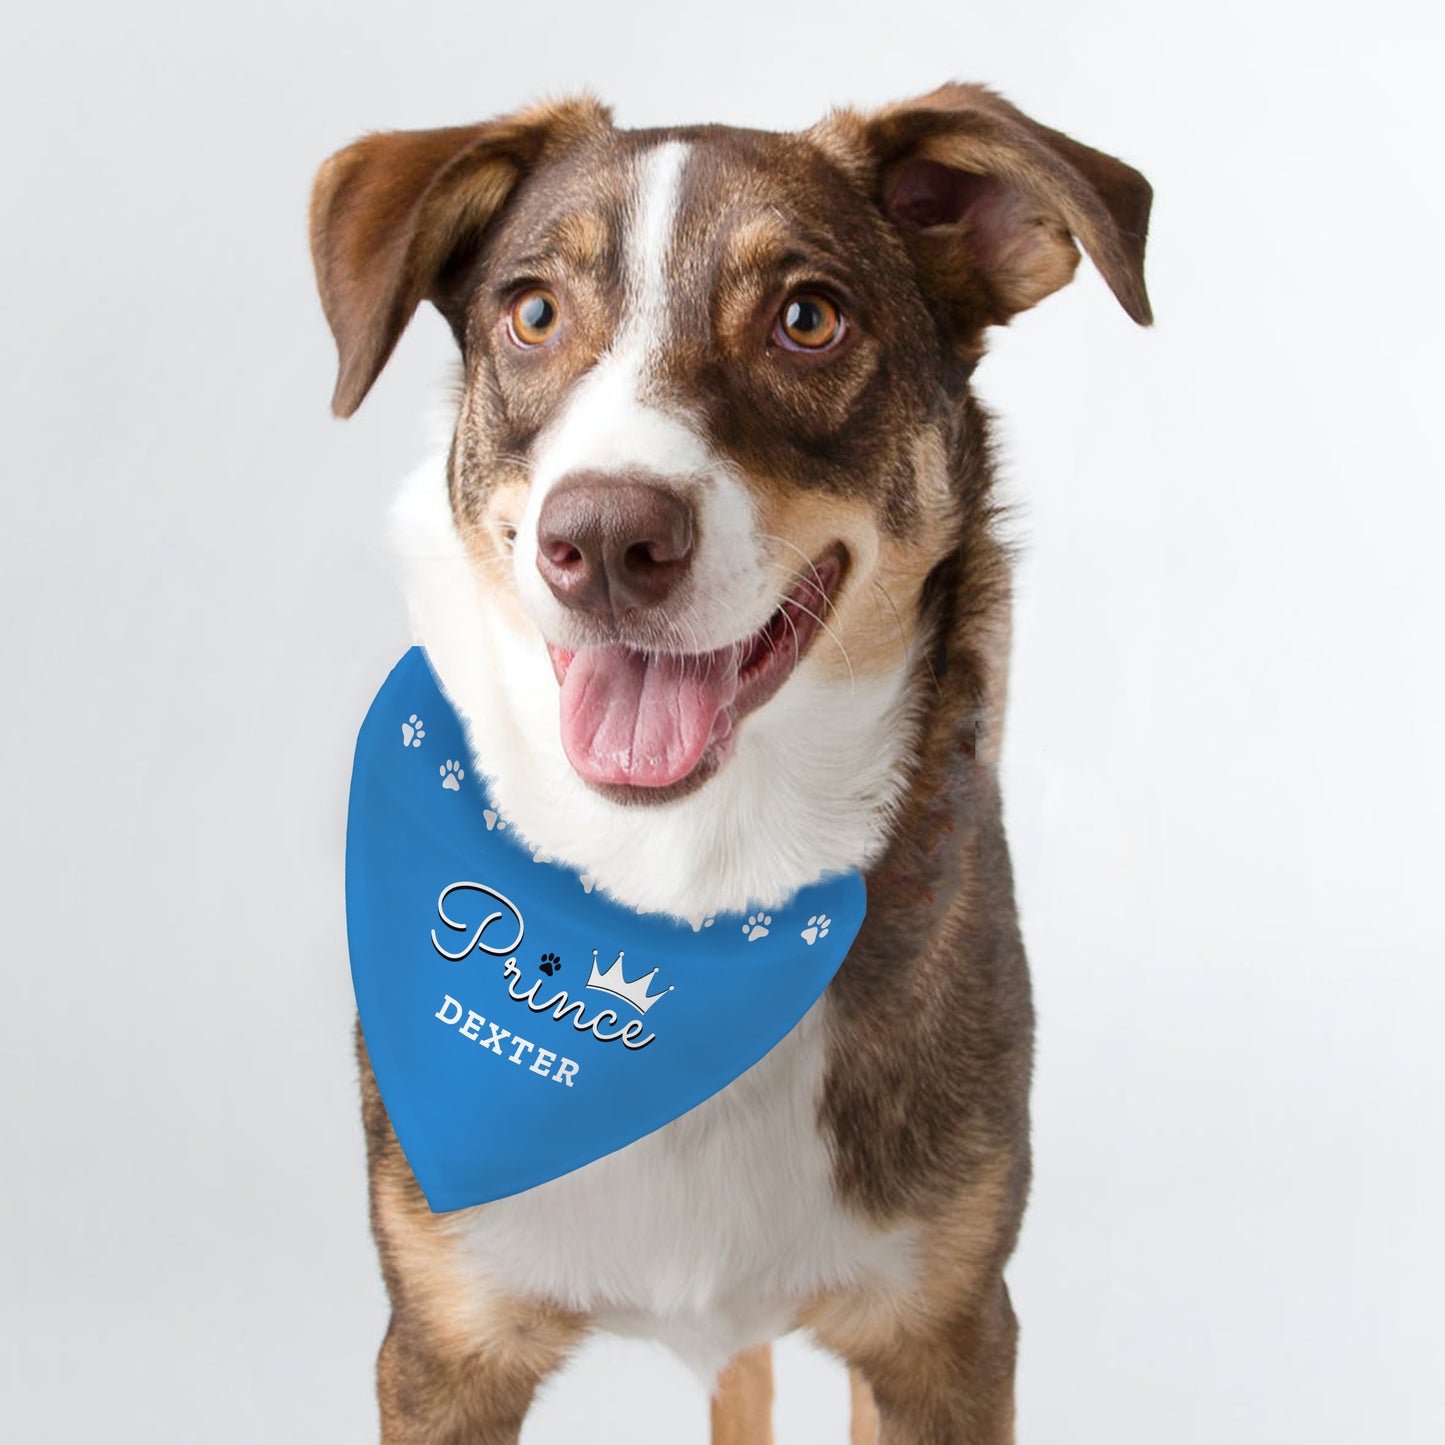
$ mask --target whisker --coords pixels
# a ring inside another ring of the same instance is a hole
[[[511,558],[505,554],[494,554],[488,556],[467,558],[468,563],[481,567],[501,567],[505,568],[510,566]]]
[[[827,592],[814,561],[796,544],[776,534],[758,533],[761,539],[777,542],[797,553],[803,560],[807,568],[811,572],[819,593],[824,598],[825,608],[833,609],[833,603]],[[795,573],[795,580],[802,580],[803,573]]]
[[[685,641],[687,645],[685,653],[685,658],[694,659],[700,677],[703,665],[702,660],[704,654],[694,621],[684,616],[682,623],[686,633]],[[684,667],[684,677],[688,664],[685,660]]]
[[[801,603],[794,603],[798,610],[813,619],[818,625],[820,629],[826,633],[838,648],[848,669],[850,677],[850,689],[856,688],[856,678],[848,651],[834,629],[830,627],[824,619]],[[784,617],[788,613],[784,608]]]
[[[909,639],[898,609],[891,595],[879,580],[875,578],[871,580],[871,587],[883,596],[891,612],[898,631],[900,640],[906,654],[909,647]],[[942,693],[941,682],[933,665],[931,652],[925,649],[923,659],[931,684],[936,692]]]
[[[792,632],[795,654],[800,653],[801,647],[798,637],[796,624],[785,608],[783,616]],[[770,651],[776,651],[777,647],[769,633],[767,640]]]

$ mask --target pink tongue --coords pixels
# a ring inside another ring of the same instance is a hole
[[[732,648],[704,656],[652,656],[618,647],[583,648],[574,655],[560,687],[562,741],[568,758],[577,773],[588,782],[663,788],[684,778],[695,768],[712,738],[718,717],[733,701],[738,686],[737,655]]]

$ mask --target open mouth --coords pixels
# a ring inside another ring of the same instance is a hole
[[[710,653],[696,654],[643,651],[616,644],[573,651],[548,643],[560,690],[562,740],[569,762],[583,780],[613,795],[635,800],[646,789],[649,801],[663,801],[705,781],[730,754],[737,721],[769,700],[790,676],[815,639],[846,571],[846,554],[836,545],[815,561],[809,573],[789,591],[767,622],[751,635]]]

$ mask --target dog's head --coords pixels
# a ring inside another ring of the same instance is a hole
[[[314,188],[311,233],[321,296],[341,354],[334,410],[348,416],[364,398],[421,300],[431,300],[452,326],[465,369],[445,484],[450,534],[468,573],[470,596],[421,628],[509,808],[541,845],[572,853],[589,846],[523,796],[541,792],[607,828],[639,810],[674,817],[687,799],[708,798],[708,824],[734,840],[799,783],[837,798],[806,826],[870,838],[896,787],[907,747],[910,678],[925,672],[931,577],[964,574],[988,509],[982,420],[967,391],[985,332],[1069,281],[1082,246],[1133,319],[1150,319],[1141,268],[1150,190],[1135,170],[1035,123],[983,88],[954,86],[874,114],[836,113],[807,133],[784,135],[716,127],[624,132],[591,101],[552,104],[472,127],[368,136],[327,161]],[[858,862],[818,849],[802,864]],[[479,635],[458,635],[462,609]]]

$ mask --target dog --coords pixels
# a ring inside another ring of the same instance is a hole
[[[1137,170],[1033,121],[986,87],[953,84],[870,114],[844,109],[793,135],[711,126],[627,131],[590,97],[548,103],[474,126],[365,136],[323,164],[311,200],[311,240],[321,300],[340,355],[333,411],[355,412],[423,299],[444,315],[460,347],[462,374],[450,447],[406,484],[395,517],[415,631],[466,728],[497,805],[526,842],[585,872],[626,905],[693,918],[784,899],[830,870],[862,870],[869,912],[845,961],[818,1003],[766,1058],[696,1109],[611,1155],[520,1195],[448,1214],[430,1213],[394,1136],[359,1039],[373,1226],[393,1310],[377,1366],[383,1442],[515,1442],[536,1388],[594,1327],[660,1339],[711,1380],[714,1442],[769,1442],[770,1340],[801,1328],[851,1367],[854,1442],[993,1445],[1013,1439],[1016,1324],[1004,1279],[1028,1191],[1032,1011],[996,781],[1009,645],[1010,561],[993,490],[988,417],[969,386],[988,332],[1069,282],[1083,250],[1133,321],[1151,322],[1142,264],[1152,190]]]

